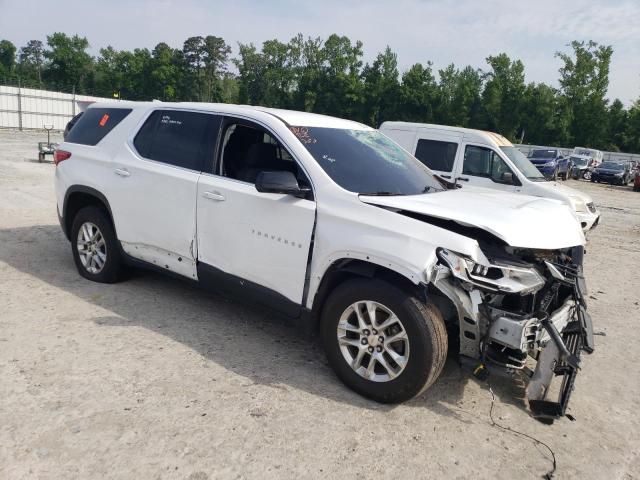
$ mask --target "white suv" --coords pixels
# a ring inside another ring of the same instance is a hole
[[[121,279],[128,266],[145,266],[167,271],[244,300],[250,299],[301,320],[317,322],[330,363],[344,383],[363,395],[381,402],[398,402],[414,397],[434,382],[444,366],[450,334],[460,354],[475,369],[491,366],[527,372],[526,356],[538,358],[536,372],[530,372],[529,399],[534,414],[552,418],[564,413],[582,350],[592,350],[591,323],[584,307],[581,271],[584,236],[571,211],[559,202],[498,192],[466,192],[441,179],[383,134],[359,123],[314,114],[235,105],[125,102],[90,106],[55,153],[58,212],[79,273],[90,280],[109,283]],[[556,374],[567,378],[557,402],[546,401],[546,390]]]

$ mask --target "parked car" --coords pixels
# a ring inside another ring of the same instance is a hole
[[[636,169],[634,176],[634,179],[633,190],[637,192],[638,191],[640,191],[640,169]]]
[[[598,224],[600,214],[589,195],[556,182],[548,181],[528,159],[504,137],[495,133],[456,127],[402,122],[386,122],[381,125],[380,130],[416,157],[439,176],[456,183],[560,200],[567,205],[571,206],[585,231],[589,230]]]
[[[246,301],[252,300],[306,322],[317,321],[329,362],[343,382],[362,395],[381,402],[399,402],[412,398],[437,380],[447,355],[447,325],[459,334],[460,354],[474,365],[483,365],[486,358],[508,370],[524,368],[527,355],[539,360],[528,390],[532,411],[544,419],[564,415],[582,351],[593,351],[591,320],[586,311],[582,266],[584,235],[570,208],[557,201],[493,191],[468,191],[443,180],[380,132],[355,122],[306,113],[247,106],[179,103],[122,103],[90,106],[55,154],[58,213],[80,275],[92,281],[110,283],[122,279],[127,265],[138,265],[169,272]],[[553,376],[565,377],[558,399],[546,397]]]
[[[591,182],[602,182],[619,185],[627,185],[631,180],[630,164],[627,162],[619,162],[607,161],[596,167],[592,173]]]
[[[535,149],[530,152],[528,157],[532,164],[546,177],[556,181],[559,176],[562,180],[566,180],[569,174],[570,166],[569,158],[564,157],[558,149]]]
[[[571,177],[574,179],[581,179],[590,180],[593,167],[593,160],[587,156],[583,156],[571,155],[569,159],[571,164],[570,167]]]

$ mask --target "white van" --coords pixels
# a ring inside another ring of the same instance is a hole
[[[594,167],[599,165],[603,160],[603,152],[599,150],[582,147],[574,147],[572,154],[572,156],[585,157],[589,158],[591,160]]]
[[[452,182],[547,198],[559,200],[572,207],[584,231],[588,231],[598,223],[600,214],[589,195],[579,191],[546,179],[528,159],[504,137],[496,133],[449,126],[401,122],[384,122],[379,130],[402,146],[438,175]]]

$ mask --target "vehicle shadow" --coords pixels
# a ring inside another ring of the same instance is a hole
[[[336,378],[328,365],[318,338],[291,320],[259,307],[235,302],[202,290],[192,283],[158,273],[140,270],[134,272],[129,280],[118,284],[106,285],[87,281],[78,275],[71,256],[70,247],[58,225],[41,225],[0,230],[0,262],[112,313],[88,320],[101,326],[123,328],[142,327],[163,335],[192,349],[204,358],[257,384],[277,388],[289,387],[364,408],[387,411],[393,410],[396,406],[378,404],[353,393]],[[477,381],[458,365],[455,353],[450,353],[445,368],[436,383],[422,395],[404,404],[417,408],[426,408],[440,415],[454,417],[463,422],[486,421],[486,412],[468,406],[462,401],[468,381]],[[499,400],[527,410],[518,388],[510,382],[492,378],[492,389]],[[481,383],[489,398],[488,384]]]

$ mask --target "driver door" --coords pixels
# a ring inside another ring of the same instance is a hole
[[[311,194],[306,198],[298,198],[290,195],[258,192],[255,186],[255,179],[260,171],[288,170],[295,173],[300,184],[309,183],[299,166],[274,135],[261,126],[244,120],[227,117],[224,122],[215,166],[212,172],[205,173],[199,178],[197,212],[198,278],[235,296],[252,296],[261,303],[290,314],[299,313],[302,302],[309,252],[315,219],[315,202]]]
[[[504,191],[516,191],[516,187],[513,180],[516,176],[507,164],[494,150],[489,147],[471,144],[466,144],[464,148],[464,153],[458,176],[458,180],[474,186],[497,189]]]

